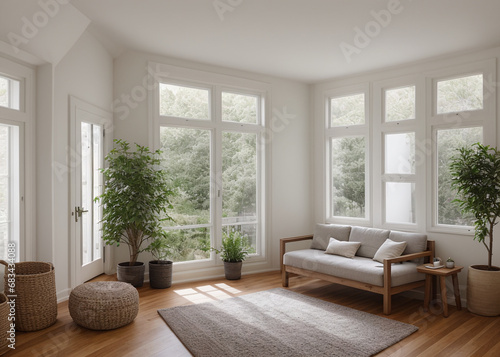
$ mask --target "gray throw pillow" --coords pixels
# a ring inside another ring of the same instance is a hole
[[[311,248],[314,249],[326,250],[329,243],[331,237],[341,241],[348,241],[351,229],[351,226],[340,225],[330,224],[316,224],[314,231],[313,239],[311,244]]]
[[[355,255],[363,257],[373,258],[375,254],[380,247],[389,237],[390,232],[389,230],[385,230],[373,228],[369,228],[354,226],[351,231],[349,241],[354,242],[361,242],[361,246]]]

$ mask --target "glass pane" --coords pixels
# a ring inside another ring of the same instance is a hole
[[[476,75],[441,81],[437,82],[437,114],[484,109],[483,108],[483,76],[482,74]]]
[[[18,110],[20,109],[20,82],[16,80],[0,76],[0,106]]]
[[[386,209],[386,222],[397,223],[415,223],[415,183],[386,182],[386,195],[385,199]]]
[[[337,126],[360,125],[365,123],[365,100],[363,92],[362,94],[351,95],[337,98],[333,98],[330,100],[331,112],[331,120],[330,125],[333,127]]]
[[[385,121],[387,122],[415,119],[415,86],[410,86],[408,87],[400,88],[388,90],[385,91]]]
[[[361,218],[365,217],[365,137],[344,137],[346,138],[332,139],[331,146],[332,168],[331,174],[333,183],[332,190],[332,211],[334,216],[356,217]]]
[[[222,173],[223,195],[223,224],[229,224],[239,222],[256,222],[257,178],[257,157],[256,134],[228,132],[224,132],[222,142]]]
[[[160,83],[160,115],[165,116],[170,116],[183,118],[200,119],[210,119],[209,110],[209,91],[206,89],[201,89]]]
[[[171,230],[167,231],[170,246],[172,247],[171,254],[168,259],[174,262],[191,261],[195,260],[210,259],[210,252],[201,250],[200,248],[210,248],[210,227],[202,227],[200,228],[189,229]]]
[[[9,107],[9,82],[7,78],[1,77],[0,78],[0,106],[5,107]]]
[[[415,174],[415,133],[399,133],[397,134],[385,134],[385,174]]]
[[[7,248],[9,243],[15,243],[15,254],[14,259],[19,262],[19,257],[20,249],[19,245],[20,237],[20,206],[19,169],[19,128],[15,126],[0,124],[0,259],[6,260],[9,258]]]
[[[228,235],[229,235],[231,231],[235,231],[240,233],[243,238],[245,239],[245,243],[249,245],[249,254],[254,254],[257,252],[257,248],[256,244],[257,240],[257,224],[245,224],[243,225],[232,225],[223,227],[223,232]]]
[[[257,118],[258,108],[258,97],[254,96],[237,94],[225,92],[222,92],[222,120],[227,121],[243,123],[250,123],[255,124],[258,122]]]
[[[93,205],[92,200],[93,177],[92,146],[92,125],[88,123],[81,123],[81,153],[82,157],[81,172],[81,208],[89,211],[82,214],[81,218],[82,240],[82,266],[93,261],[92,256],[93,231],[92,212]]]
[[[169,212],[175,222],[168,221],[164,223],[171,226],[203,224],[210,224],[210,179],[211,175],[210,166],[210,131],[201,129],[160,127],[160,137],[163,163],[172,181],[172,185],[176,194],[172,199],[173,208]]]
[[[104,167],[103,160],[104,153],[103,146],[102,127],[97,125],[93,125],[93,138],[92,142],[93,148],[93,191],[92,200],[93,208],[92,205],[93,219],[93,259],[96,260],[101,258],[102,252],[102,232],[101,228],[102,212],[102,208],[99,202],[93,199],[101,195],[103,186],[103,176],[99,169]]]
[[[441,130],[437,131],[437,161],[438,183],[438,223],[441,224],[471,226],[473,223],[472,216],[466,216],[462,214],[457,204],[452,202],[456,197],[456,193],[451,187],[451,177],[449,167],[452,157],[458,154],[457,149],[464,146],[473,144],[478,142],[482,142],[482,127],[474,127],[472,128],[464,128]]]

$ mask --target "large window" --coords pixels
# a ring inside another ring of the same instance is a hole
[[[207,261],[215,256],[204,248],[220,246],[223,235],[233,231],[239,231],[248,242],[253,257],[264,256],[265,222],[263,218],[264,206],[264,173],[265,147],[263,143],[264,123],[265,93],[251,89],[196,83],[195,79],[175,81],[166,78],[158,86],[158,128],[159,146],[163,153],[163,164],[169,174],[175,192],[170,213],[174,220],[165,224],[173,246],[172,259],[176,262]]]
[[[327,222],[348,224],[355,220],[364,220],[363,224],[402,230],[448,232],[468,234],[473,224],[473,217],[463,214],[455,201],[456,193],[452,188],[449,167],[451,160],[458,152],[458,148],[480,142],[494,146],[496,139],[495,103],[497,95],[494,83],[496,62],[490,60],[477,63],[439,70],[421,75],[412,75],[366,83],[362,86],[338,88],[324,91],[325,175],[325,218]]]
[[[363,220],[367,218],[367,197],[366,162],[368,146],[367,101],[365,88],[359,88],[358,93],[355,89],[353,94],[333,93],[328,97],[326,125],[326,142],[329,148],[328,153],[328,185],[329,199],[328,210],[330,218],[337,217],[348,219]]]
[[[31,139],[32,135],[31,98],[29,90],[32,84],[33,71],[25,67],[7,60],[0,57],[0,259],[7,260],[12,258],[18,261],[31,257],[26,240],[26,230],[34,228],[31,226],[32,218],[31,211],[27,209],[32,207],[32,197],[26,195],[26,188],[33,182],[31,165],[27,167],[27,160],[32,163]],[[27,213],[29,222],[27,222]]]

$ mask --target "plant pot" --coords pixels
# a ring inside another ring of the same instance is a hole
[[[131,267],[129,262],[123,262],[118,264],[117,269],[117,275],[118,281],[125,282],[129,283],[135,287],[140,287],[143,285],[145,268],[145,264],[142,262],[137,262]]]
[[[225,278],[229,280],[239,280],[241,277],[242,262],[224,262],[224,264]]]
[[[497,271],[489,271],[484,269],[488,266],[481,265],[469,266],[467,284],[467,307],[470,312],[484,316],[496,316],[500,315],[500,268],[496,267]]]
[[[150,288],[161,289],[169,288],[172,283],[172,268],[173,264],[172,261],[162,261],[157,260],[149,262],[149,274]]]

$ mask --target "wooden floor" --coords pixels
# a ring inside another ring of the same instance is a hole
[[[171,288],[160,290],[151,289],[148,283],[138,289],[140,296],[140,307],[139,314],[133,323],[120,329],[102,332],[84,329],[73,323],[68,310],[67,301],[58,305],[58,319],[56,324],[42,331],[16,334],[16,349],[6,353],[4,357],[19,356],[137,356],[141,357],[160,356],[191,356],[157,313],[157,309],[202,302],[260,291],[282,286],[279,272],[243,276],[240,281],[229,281],[222,278],[190,283],[174,284]],[[416,325],[419,331],[382,352],[376,356],[487,356],[496,357],[500,356],[500,317],[494,318],[481,317],[470,313],[465,309],[458,311],[451,305],[449,318],[443,318],[437,305],[431,312],[423,313],[422,302],[397,295],[393,297],[393,313],[388,318]],[[382,316],[382,296],[317,280],[296,277],[290,279],[290,290],[370,313]],[[101,276],[95,280],[114,280],[115,276]]]

